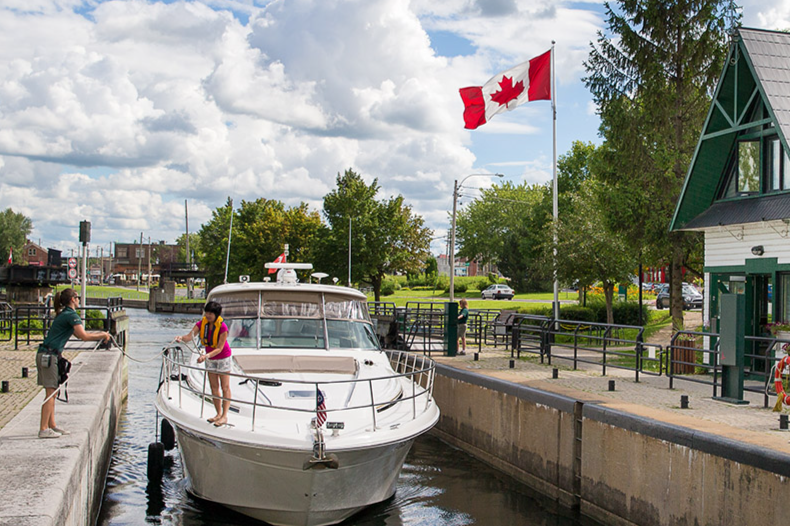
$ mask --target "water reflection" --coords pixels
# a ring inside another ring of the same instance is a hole
[[[396,496],[370,508],[345,521],[343,526],[432,526],[499,525],[572,526],[589,523],[551,513],[551,504],[521,485],[462,452],[430,436],[419,438],[409,454],[399,479]],[[146,464],[148,444],[154,440],[156,420],[153,402],[159,374],[159,361],[144,364],[129,362],[129,400],[120,421],[102,507],[97,525],[129,525],[152,524],[201,526],[260,526],[264,524],[218,505],[192,496],[187,491],[177,450],[166,453],[163,478],[160,484],[148,484]],[[131,323],[129,355],[141,359],[152,358],[176,335],[185,333],[196,320],[195,316],[151,314],[141,310],[130,310]]]

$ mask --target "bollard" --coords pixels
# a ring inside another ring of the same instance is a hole
[[[28,367],[22,367],[22,378],[28,378]]]
[[[680,408],[683,409],[688,409],[689,407],[689,399],[687,395],[681,395],[680,402]]]
[[[4,393],[8,393],[10,391],[9,382],[10,381],[4,380],[2,382],[2,387],[0,388],[0,392]]]
[[[786,414],[780,414],[779,421],[779,429],[782,430],[788,430],[788,415]]]
[[[552,379],[558,379],[558,368],[553,368],[552,371]]]
[[[615,391],[615,380],[609,380],[608,385],[608,390],[611,391]]]
[[[479,354],[480,353],[476,352],[475,351],[473,360],[475,361],[479,361]]]
[[[509,362],[509,368],[513,369],[515,366],[515,360],[513,359],[512,358]]]

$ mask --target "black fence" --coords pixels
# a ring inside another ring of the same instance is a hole
[[[19,305],[14,308],[9,316],[8,332],[13,334],[14,346],[17,350],[20,344],[29,345],[43,342],[56,316],[55,309],[48,305]],[[123,310],[122,298],[109,298],[106,306],[89,306],[77,309],[84,321],[86,331],[94,330],[111,331],[111,316],[113,312]],[[5,328],[4,321],[0,318],[0,326]],[[0,336],[6,334],[0,329]],[[7,341],[13,338],[9,337]]]

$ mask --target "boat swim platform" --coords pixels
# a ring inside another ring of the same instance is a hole
[[[634,371],[607,367],[607,376],[601,375],[601,365],[580,364],[577,370],[572,370],[572,362],[566,359],[554,359],[553,365],[539,364],[539,356],[522,353],[522,359],[514,361],[514,369],[510,368],[510,351],[483,348],[478,361],[473,361],[476,349],[467,347],[467,355],[452,357],[433,355],[433,359],[440,364],[574,399],[584,403],[595,404],[629,414],[695,430],[790,454],[790,432],[779,430],[779,413],[771,411],[775,396],[769,398],[770,407],[763,408],[764,397],[762,393],[744,392],[744,399],[749,401],[749,405],[737,405],[714,400],[712,386],[683,380],[675,376],[674,389],[669,389],[669,377],[640,374],[638,384],[634,380]],[[689,408],[681,409],[680,398],[683,394],[689,397]],[[552,368],[559,369],[558,379],[552,379]],[[609,391],[609,380],[615,380],[615,391]]]

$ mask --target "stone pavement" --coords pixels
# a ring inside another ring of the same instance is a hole
[[[29,403],[42,388],[37,385],[37,373],[35,365],[35,356],[38,345],[20,346],[19,350],[14,350],[13,342],[2,342],[0,346],[0,381],[9,381],[9,393],[0,393],[0,430]],[[72,361],[78,353],[74,352],[66,352],[65,356]],[[22,378],[22,367],[28,367],[28,378]]]
[[[620,369],[607,368],[607,376],[602,376],[600,366],[584,365],[584,369],[572,370],[572,361],[555,359],[553,365],[540,364],[538,356],[522,354],[522,359],[516,360],[514,369],[509,369],[510,351],[484,348],[477,362],[473,361],[475,347],[467,350],[467,356],[447,357],[433,357],[439,363],[577,399],[589,403],[596,403],[641,416],[727,437],[784,452],[790,453],[790,433],[779,430],[779,413],[771,412],[775,397],[769,397],[769,408],[763,408],[763,395],[758,393],[745,393],[745,399],[750,401],[750,405],[734,405],[712,400],[712,386],[675,379],[674,388],[669,390],[669,379],[665,376],[652,376],[640,375],[640,381],[636,384],[634,372]],[[680,409],[680,395],[688,395],[689,409]],[[609,380],[615,380],[615,392],[608,391]],[[552,379],[552,371],[555,367],[559,369],[558,379]]]

